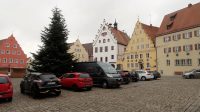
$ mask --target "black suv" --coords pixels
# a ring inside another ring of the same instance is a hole
[[[132,82],[137,82],[139,80],[139,76],[138,73],[134,72],[131,72],[130,75]]]
[[[130,75],[129,71],[124,71],[126,70],[122,71],[124,70],[121,71],[121,70],[116,71],[120,74],[123,80],[122,80],[124,84],[129,84],[131,80],[131,73]]]
[[[31,94],[33,98],[36,98],[41,94],[53,93],[57,96],[59,96],[61,93],[61,86],[59,80],[55,75],[47,73],[28,73],[28,75],[27,73],[21,82],[20,85],[21,93],[27,93]]]

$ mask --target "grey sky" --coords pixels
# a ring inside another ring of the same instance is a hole
[[[67,27],[69,31],[69,35],[68,42],[74,42],[79,36],[80,42],[85,43],[92,42],[101,24],[105,18],[108,23],[114,23],[115,19],[117,20],[119,29],[125,31],[129,35],[131,35],[138,17],[139,16],[141,22],[148,24],[150,24],[150,14],[151,16],[151,23],[156,26],[160,26],[164,15],[177,10],[181,9],[185,7],[190,3],[194,4],[200,1],[198,0],[0,0],[0,39],[6,38],[13,33],[22,48],[28,56],[31,56],[29,52],[34,52],[38,50],[38,45],[41,45],[40,34],[44,27],[48,25],[52,16],[51,10],[55,7],[60,8],[66,20]]]

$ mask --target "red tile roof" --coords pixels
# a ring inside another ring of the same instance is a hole
[[[112,28],[111,31],[114,36],[117,40],[118,44],[126,45],[127,47],[129,40],[130,42],[130,40],[129,36],[125,33],[114,28]]]
[[[150,25],[148,25],[141,23],[141,25],[146,34],[154,41],[157,33],[159,29],[160,28]]]
[[[87,44],[83,44],[83,46],[86,50],[87,51],[89,56],[93,56],[93,44],[91,43],[85,43]]]
[[[196,27],[199,27],[200,25],[200,3],[199,3],[192,5],[193,4],[189,4],[188,7],[182,9],[166,15],[165,16],[163,20],[159,30],[157,34],[157,36],[159,36],[171,33],[180,31]]]

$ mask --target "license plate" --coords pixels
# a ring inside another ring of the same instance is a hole
[[[55,84],[55,82],[48,82],[49,85],[51,85]]]

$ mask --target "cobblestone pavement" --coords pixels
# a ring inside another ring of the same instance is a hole
[[[134,83],[130,83],[129,85],[122,85],[122,87],[117,89],[104,89],[95,87],[92,91],[76,92],[71,91],[67,90],[62,90],[61,96],[57,97],[50,97],[39,99],[32,99],[30,96],[21,94],[19,90],[19,84],[22,79],[12,79],[14,86],[14,97],[13,102],[9,103],[3,102],[0,103],[0,112],[200,112],[200,79],[184,79],[179,76],[175,76],[171,77],[164,77],[160,80],[146,81],[142,81]]]

